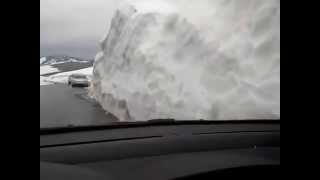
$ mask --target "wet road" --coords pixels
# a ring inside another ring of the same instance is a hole
[[[45,127],[58,127],[72,125],[80,126],[93,125],[99,125],[106,124],[117,121],[115,117],[110,114],[105,113],[105,112],[100,106],[100,105],[86,96],[87,92],[85,88],[72,88],[62,84],[60,85],[56,85],[40,86],[40,128]]]

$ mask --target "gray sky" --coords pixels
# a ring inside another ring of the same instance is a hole
[[[47,0],[40,0],[40,56],[53,55],[67,55],[85,58],[93,58],[99,49],[98,44],[101,39],[108,29],[109,24],[115,10],[118,6],[121,0]]]

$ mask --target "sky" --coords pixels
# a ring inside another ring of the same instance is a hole
[[[89,59],[93,59],[99,50],[99,42],[108,30],[110,22],[114,13],[120,2],[119,0],[40,0],[40,56],[57,55],[65,55],[79,57]]]

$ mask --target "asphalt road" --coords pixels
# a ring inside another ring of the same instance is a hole
[[[107,124],[111,122],[115,122],[118,120],[112,115],[107,113],[102,109],[98,103],[87,97],[87,90],[84,88],[71,88],[66,85],[60,84],[57,85],[40,86],[40,128],[47,127],[58,127],[74,125],[75,126],[100,125]]]

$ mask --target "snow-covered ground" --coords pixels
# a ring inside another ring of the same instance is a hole
[[[41,57],[40,60],[40,66],[42,64],[47,60],[46,57]]]
[[[88,60],[77,59],[72,57],[64,56],[49,56],[47,57],[41,57],[40,60],[40,86],[43,85],[48,85],[56,83],[67,83],[67,78],[68,80],[69,75],[76,73],[86,74],[90,78],[92,74],[92,67],[87,68],[85,67],[92,66],[90,61]],[[76,70],[76,69],[80,69],[81,70]]]
[[[42,65],[44,66],[40,66],[40,76],[43,75],[54,73],[59,72],[59,70],[58,69],[53,67],[49,65]]]
[[[78,73],[82,74],[87,75],[89,79],[91,79],[93,68],[94,67],[91,67],[87,68],[74,71],[62,72],[64,73],[59,73],[46,77],[40,76],[40,86],[42,85],[46,85],[58,83],[67,84],[68,80],[68,77],[72,74],[78,74]]]
[[[65,56],[49,56],[47,57],[41,57],[40,60],[40,65],[53,65],[67,63],[88,63],[91,61],[89,60],[78,59],[76,58]]]
[[[280,0],[269,0],[265,1],[251,0],[203,0],[199,1],[185,0],[139,0],[122,6],[115,14],[108,32],[101,44],[101,51],[96,58],[94,68],[92,93],[105,110],[115,115],[122,121],[148,120],[161,118],[222,120],[227,119],[250,119],[267,118],[273,119],[280,118]]]
[[[53,83],[51,83],[46,81],[47,78],[42,76],[40,76],[40,86],[49,85]]]
[[[79,70],[66,72],[55,74],[46,78],[47,83],[48,82],[55,83],[60,83],[67,84],[68,80],[68,77],[73,74],[82,74],[86,75],[90,78],[91,78],[93,69],[92,67],[88,68],[82,69]]]

